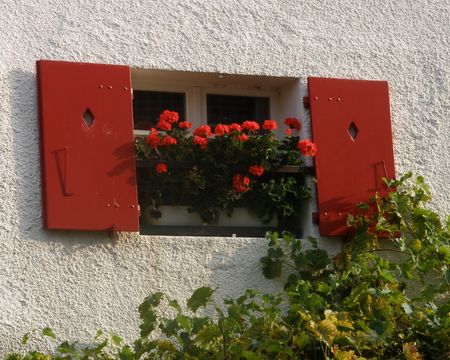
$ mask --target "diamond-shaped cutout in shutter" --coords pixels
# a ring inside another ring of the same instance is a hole
[[[354,123],[352,122],[349,127],[348,130],[348,132],[353,140],[356,140],[356,138],[358,134],[358,129]]]
[[[92,124],[95,118],[93,114],[89,108],[87,108],[83,115],[83,119],[87,126],[90,127]]]

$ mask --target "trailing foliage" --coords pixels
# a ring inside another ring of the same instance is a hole
[[[188,313],[177,302],[159,293],[148,296],[139,308],[142,323],[140,337],[132,346],[120,346],[120,338],[112,337],[115,346],[109,355],[105,352],[106,340],[87,349],[77,350],[76,344],[64,343],[58,349],[60,355],[54,356],[31,352],[24,356],[14,354],[7,356],[6,360],[63,359],[218,359],[236,360],[283,359],[324,359],[351,360],[374,359],[425,359],[442,360],[450,358],[450,305],[448,298],[450,287],[450,223],[442,221],[437,214],[423,206],[431,199],[421,176],[410,187],[411,174],[407,174],[398,181],[386,181],[392,190],[387,198],[373,197],[368,204],[359,204],[360,213],[349,217],[348,222],[354,233],[354,238],[331,260],[326,251],[319,249],[315,238],[309,238],[306,244],[289,233],[267,233],[269,244],[267,254],[261,261],[264,277],[271,279],[279,277],[289,268],[289,274],[284,293],[264,295],[255,290],[248,290],[240,298],[226,301],[223,307],[214,301],[214,289],[204,287],[197,290],[187,302]],[[167,317],[159,314],[162,304],[172,309],[173,316]],[[209,306],[208,316],[197,315],[198,310]],[[50,329],[45,329],[45,335],[54,336]],[[399,255],[390,261],[388,255]],[[417,288],[416,293],[411,293],[410,288]],[[378,235],[386,236],[384,240],[379,240]],[[390,245],[384,248],[380,244]]]

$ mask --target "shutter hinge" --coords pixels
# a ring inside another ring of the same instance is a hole
[[[111,238],[115,237],[117,233],[116,228],[116,223],[112,223],[114,224],[112,225],[111,230],[108,231],[108,237]]]
[[[313,212],[312,215],[312,222],[317,225],[319,224],[319,216],[318,212]]]
[[[303,97],[303,107],[309,109],[310,105],[310,98],[308,97]]]

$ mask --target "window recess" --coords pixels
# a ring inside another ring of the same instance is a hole
[[[150,91],[166,91],[167,96],[173,92],[185,94],[185,120],[193,123],[192,130],[202,125],[209,125],[213,130],[217,124],[227,125],[233,123],[242,124],[245,120],[255,121],[262,125],[265,120],[274,120],[278,122],[276,137],[284,140],[287,127],[283,122],[286,117],[295,117],[302,120],[303,109],[299,97],[299,80],[295,78],[282,78],[255,76],[201,73],[132,69],[132,82],[135,93]],[[187,207],[182,200],[180,206],[166,208],[167,202],[156,210],[162,209],[162,219],[147,217],[149,210],[145,208],[146,201],[140,201],[143,212],[141,219],[141,234],[200,234],[212,236],[264,236],[266,230],[287,230],[287,226],[283,228],[277,227],[277,221],[266,226],[256,216],[251,224],[249,218],[239,223],[242,218],[248,216],[246,209],[236,209],[229,219],[227,213],[221,213],[219,223],[215,225],[205,225],[198,213],[187,214]],[[166,161],[158,161],[138,161],[138,179],[144,179],[138,181],[139,194],[143,188],[149,188],[151,184],[144,184],[147,171]],[[284,167],[272,169],[273,177],[278,177],[283,173],[296,172],[291,177],[296,177],[300,188],[304,172],[313,173],[313,168]],[[206,165],[197,162],[183,163],[172,163],[166,163],[171,171],[185,167],[191,170],[194,166],[201,171],[210,171]],[[289,225],[290,230],[301,236],[302,220],[298,219]],[[168,198],[179,190],[178,186],[173,191],[167,190],[163,198]],[[246,174],[250,164],[246,164],[239,170]],[[159,107],[158,114],[167,109],[174,112],[173,108]],[[180,194],[176,199],[185,198],[186,194]],[[181,218],[185,218],[185,224],[180,226]],[[145,118],[145,114],[139,114],[139,119]],[[245,210],[245,214],[239,214],[240,210]],[[142,133],[134,131],[137,136]],[[229,172],[237,170],[229,168]],[[303,217],[309,220],[309,215]],[[184,107],[180,103],[179,108]]]

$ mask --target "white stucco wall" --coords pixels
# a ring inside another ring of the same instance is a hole
[[[45,231],[41,229],[41,210],[35,70],[35,60],[42,59],[119,64],[145,68],[299,77],[306,96],[306,76],[314,76],[389,81],[390,89],[395,155],[398,174],[410,170],[425,176],[434,195],[434,206],[443,214],[450,214],[450,147],[449,94],[450,42],[450,2],[446,0],[342,0],[301,1],[297,0],[98,0],[0,0],[0,356],[19,349],[21,336],[30,329],[50,326],[63,339],[88,341],[99,328],[112,331],[129,341],[138,335],[137,305],[151,292],[164,291],[174,298],[185,299],[199,286],[221,284],[220,295],[225,297],[238,296],[249,286],[267,292],[282,289],[282,283],[263,281],[257,262],[266,249],[266,242],[257,239],[187,238],[153,237],[122,233],[113,241],[102,233],[71,231]],[[321,239],[321,245],[333,252],[339,248],[339,240]]]

